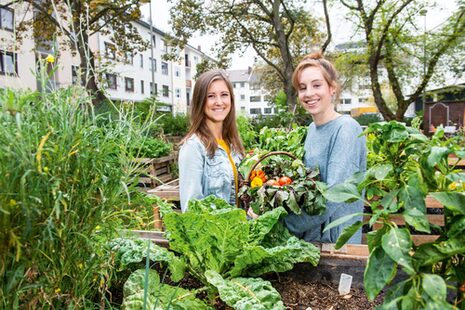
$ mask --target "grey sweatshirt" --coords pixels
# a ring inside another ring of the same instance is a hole
[[[319,167],[322,181],[331,186],[341,183],[357,172],[362,172],[366,170],[366,144],[364,136],[359,137],[362,131],[359,124],[349,116],[343,115],[327,123],[317,126],[313,123],[309,125],[305,143],[304,163],[308,167]],[[362,217],[355,217],[341,225],[323,233],[324,227],[333,221],[346,215],[363,211],[363,200],[352,203],[339,203],[327,202],[325,214],[318,216],[310,216],[304,212],[300,215],[291,213],[284,220],[286,225],[291,232],[307,241],[335,243],[344,228],[358,221]],[[352,244],[361,242],[361,229],[347,242]]]

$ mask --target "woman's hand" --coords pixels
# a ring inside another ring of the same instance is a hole
[[[253,219],[259,218],[258,217],[258,215],[254,213],[253,209],[250,206],[247,211],[247,215]]]

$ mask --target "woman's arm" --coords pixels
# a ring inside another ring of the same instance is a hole
[[[204,171],[204,165],[205,159],[201,147],[197,141],[189,140],[184,144],[183,144],[180,150],[178,163],[179,167],[179,176],[180,198],[182,212],[186,211],[188,205],[188,201],[193,198],[198,199],[203,198],[202,183],[202,179]]]

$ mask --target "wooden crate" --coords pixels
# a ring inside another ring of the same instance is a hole
[[[175,162],[177,158],[177,154],[173,154],[158,158],[136,158],[135,161],[140,165],[139,174],[140,172],[139,183],[152,188],[165,183],[172,181],[173,179],[171,172],[171,165]]]

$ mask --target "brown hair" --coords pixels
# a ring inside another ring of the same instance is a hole
[[[195,84],[192,98],[191,121],[191,126],[188,132],[181,142],[181,144],[193,135],[196,134],[205,146],[210,157],[213,156],[218,146],[217,142],[206,123],[206,116],[204,112],[208,90],[213,81],[222,80],[226,83],[231,99],[231,107],[230,111],[223,122],[222,135],[223,139],[234,151],[244,155],[244,149],[236,124],[235,103],[232,83],[230,81],[225,72],[221,70],[210,70],[200,75]]]
[[[326,60],[320,52],[316,52],[305,56],[299,63],[294,71],[292,78],[292,85],[298,92],[299,88],[299,80],[301,72],[305,69],[309,67],[317,67],[321,69],[322,74],[329,86],[333,87],[336,92],[336,97],[339,97],[340,87],[338,81],[338,75],[336,70],[334,66],[330,61]]]

